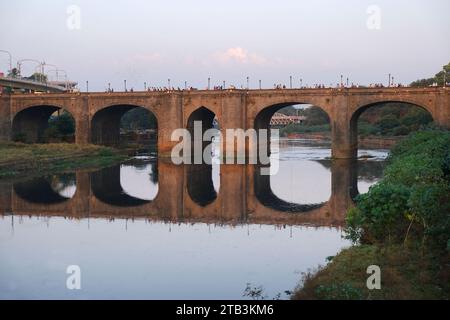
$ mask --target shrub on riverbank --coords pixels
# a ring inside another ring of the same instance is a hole
[[[356,198],[356,206],[348,211],[345,231],[347,238],[359,244],[343,251],[335,257],[331,263],[314,275],[309,274],[305,277],[303,285],[292,298],[336,299],[450,299],[450,246],[450,131],[434,130],[417,131],[395,146],[388,159],[389,163],[385,170],[383,179],[369,189],[368,193],[360,195]],[[382,290],[368,290],[366,286],[367,273],[366,268],[370,265],[377,265],[381,267]]]

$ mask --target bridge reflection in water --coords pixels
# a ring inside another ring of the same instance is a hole
[[[139,198],[131,195],[123,188],[120,165],[96,171],[81,171],[56,177],[36,178],[21,182],[0,184],[0,215],[59,216],[78,219],[87,218],[106,218],[147,219],[157,221],[219,223],[228,224],[252,223],[261,224],[285,224],[289,225],[306,224],[318,226],[342,226],[347,209],[353,204],[352,199],[357,193],[357,166],[354,160],[343,159],[329,162],[331,174],[331,195],[327,202],[312,204],[295,204],[280,199],[273,192],[270,183],[270,176],[261,175],[261,165],[220,165],[220,188],[215,187],[213,179],[213,168],[209,165],[177,165],[161,160],[149,163],[150,169],[146,174],[157,190],[153,199]],[[130,165],[139,166],[139,162]],[[63,190],[68,187],[74,190]]]

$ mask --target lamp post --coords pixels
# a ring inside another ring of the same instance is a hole
[[[9,58],[9,66],[10,70],[8,71],[12,72],[12,56],[10,52],[5,50],[0,50],[0,52],[2,52],[8,54]]]
[[[86,81],[86,91],[88,94],[89,90],[89,81]]]
[[[168,90],[172,89],[171,88],[171,81],[169,77],[168,82]]]
[[[349,79],[347,76],[346,81],[346,85],[348,88],[349,84]]]
[[[392,86],[391,85],[391,75],[390,73],[389,73],[388,77],[389,75],[388,82],[388,87]]]
[[[301,77],[300,80],[300,88],[302,88],[303,87],[302,82],[303,81]]]
[[[343,75],[339,76],[341,77],[341,81],[340,82],[342,88],[343,85]]]
[[[247,85],[247,89],[249,89],[249,76],[247,76],[246,79]]]
[[[144,82],[144,91],[147,91],[147,82]]]
[[[127,92],[127,80],[124,80],[124,91]]]
[[[208,79],[207,89],[210,90],[210,83],[211,79],[209,76]]]
[[[290,89],[292,89],[292,76],[290,76]]]
[[[44,72],[44,70],[43,66],[45,63],[46,62],[41,62],[37,60],[33,59],[22,59],[18,61],[17,62],[17,67],[19,75],[21,75],[21,68],[23,63],[26,62],[33,62],[37,63],[40,68],[40,72],[41,74],[40,79],[42,83],[42,76]]]
[[[225,91],[226,87],[226,82],[224,79],[223,84],[223,88]]]
[[[187,81],[184,81],[184,85],[186,91],[187,89]]]
[[[111,85],[112,84],[108,83],[108,92],[111,92]]]
[[[261,91],[262,87],[262,82],[263,81],[259,80],[259,88]]]

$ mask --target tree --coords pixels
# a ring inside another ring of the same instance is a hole
[[[448,64],[443,66],[443,70],[437,73],[434,77],[430,78],[417,80],[411,83],[410,86],[412,87],[416,87],[429,86],[434,84],[435,83],[440,86],[444,85],[444,76],[445,74],[446,82],[450,82],[450,61]]]
[[[47,82],[47,75],[40,73],[35,73],[30,76],[25,78],[25,79],[33,81],[46,82]]]

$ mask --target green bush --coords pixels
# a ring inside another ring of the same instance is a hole
[[[347,225],[345,229],[348,238],[354,242],[360,241],[371,243],[379,243],[383,242],[387,239],[394,241],[401,239],[405,236],[405,231],[408,225],[405,216],[408,210],[407,204],[410,192],[406,186],[387,183],[378,183],[370,188],[368,193],[359,195],[356,199],[357,207],[350,210],[347,216]]]
[[[450,236],[450,132],[438,130],[424,130],[410,135],[393,149],[389,157],[389,164],[385,170],[383,179],[369,189],[368,193],[360,195],[356,198],[356,207],[349,210],[346,220],[346,237],[355,242],[375,243],[398,242],[413,239],[420,241],[425,245],[441,249],[445,249]]]

